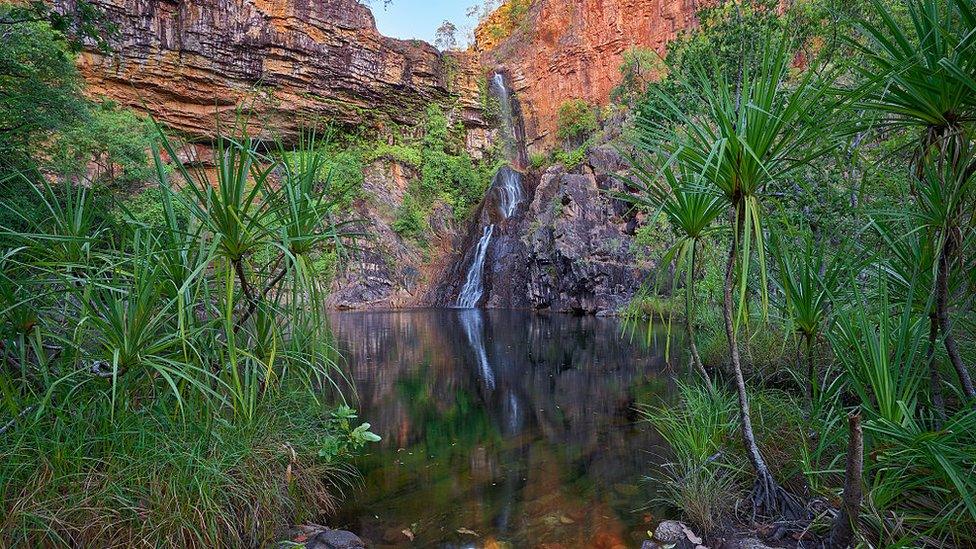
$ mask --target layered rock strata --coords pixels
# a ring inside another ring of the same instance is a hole
[[[476,32],[477,47],[488,65],[503,69],[509,74],[522,104],[530,147],[537,149],[550,147],[555,143],[556,117],[559,105],[566,100],[581,98],[595,105],[606,105],[612,89],[621,81],[620,67],[625,51],[635,47],[648,48],[664,55],[667,43],[675,38],[679,32],[696,24],[698,6],[710,0],[532,0],[530,9],[517,21],[509,20],[508,10],[502,9],[486,19]],[[505,38],[499,38],[499,33],[506,33]]]
[[[427,104],[434,101],[458,106],[457,114],[469,128],[485,129],[477,98],[480,70],[470,57],[459,53],[443,54],[425,42],[397,40],[379,35],[371,11],[357,0],[92,0],[119,29],[107,53],[90,46],[80,55],[79,66],[91,95],[108,97],[122,104],[149,113],[168,126],[200,138],[214,135],[216,113],[228,122],[239,112],[250,118],[251,128],[291,135],[303,127],[330,124],[384,128],[392,125],[415,126]],[[476,143],[487,139],[476,135],[470,139]],[[57,0],[64,6],[74,0]]]

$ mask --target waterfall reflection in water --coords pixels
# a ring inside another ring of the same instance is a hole
[[[638,546],[647,529],[645,511],[636,512],[653,498],[652,486],[639,482],[651,469],[662,445],[651,427],[636,425],[635,406],[670,394],[662,351],[629,342],[616,320],[491,310],[431,310],[404,312],[348,312],[331,315],[335,335],[357,389],[359,414],[384,439],[360,462],[366,487],[351,494],[334,523],[355,531],[375,547],[407,545],[404,528],[416,536],[412,547],[485,547],[494,539],[520,547],[552,542],[567,547],[593,547],[615,539],[625,546]],[[477,538],[457,530],[478,532]]]

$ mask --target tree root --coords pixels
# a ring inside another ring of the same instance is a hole
[[[754,484],[751,496],[754,517],[759,515],[791,521],[801,521],[809,519],[809,514],[805,506],[799,498],[783,489],[768,472],[758,473]]]

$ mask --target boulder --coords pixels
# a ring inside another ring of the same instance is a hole
[[[366,546],[361,539],[351,532],[343,530],[330,530],[322,530],[310,538],[305,545],[306,549],[358,549],[363,548]]]

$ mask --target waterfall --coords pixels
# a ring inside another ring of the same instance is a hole
[[[498,102],[499,108],[500,128],[502,140],[507,159],[519,169],[524,169],[527,164],[527,155],[524,148],[524,130],[522,130],[520,114],[515,111],[516,102],[506,84],[504,74],[496,72],[492,77],[488,89]]]
[[[457,304],[459,308],[471,308],[476,307],[482,296],[484,291],[483,282],[483,271],[485,259],[494,228],[494,224],[489,224],[484,227],[482,235],[478,242],[473,261],[467,273],[466,279],[458,297]]]
[[[515,209],[522,199],[522,178],[521,174],[507,166],[500,168],[495,176],[492,183],[492,187],[498,189],[499,195],[499,207],[501,215],[504,219],[508,219],[515,213]]]
[[[520,128],[513,105],[514,101],[501,73],[495,73],[490,80],[490,91],[500,105],[500,117],[502,138],[507,158],[512,165],[519,169],[526,165],[526,154],[521,139]],[[458,295],[456,306],[460,308],[476,308],[484,294],[484,275],[485,261],[495,225],[488,220],[484,227],[463,285]],[[502,220],[510,219],[516,212],[517,206],[523,201],[522,174],[509,166],[503,166],[494,176],[489,191],[497,193],[499,210]]]

